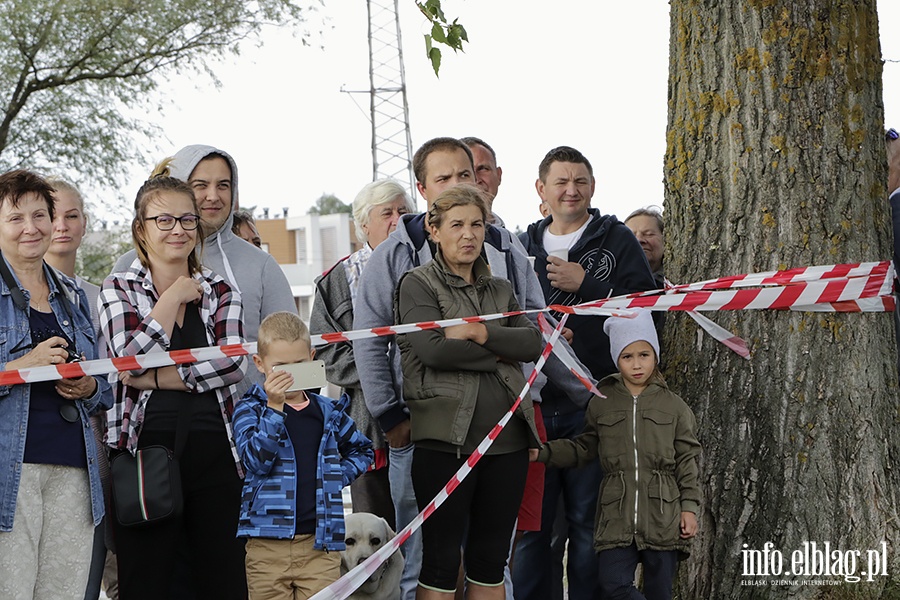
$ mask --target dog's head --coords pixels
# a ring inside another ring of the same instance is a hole
[[[345,518],[345,540],[346,548],[341,554],[342,563],[341,568],[342,574],[362,563],[394,537],[395,533],[384,519],[370,513],[352,513]],[[402,571],[402,555],[397,551],[376,570],[351,598],[392,598],[397,595],[399,588],[399,578]]]

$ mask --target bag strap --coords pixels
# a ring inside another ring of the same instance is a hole
[[[28,304],[28,300],[23,291],[13,277],[11,272],[1,252],[0,253],[0,275],[9,290],[15,305],[21,310],[26,311]]]

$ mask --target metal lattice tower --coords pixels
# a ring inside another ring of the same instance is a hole
[[[398,0],[367,0],[369,23],[368,39],[369,43],[370,112],[372,135],[373,179],[391,177],[401,182],[408,180],[411,197],[415,198],[415,181],[411,163],[412,149],[398,8]]]

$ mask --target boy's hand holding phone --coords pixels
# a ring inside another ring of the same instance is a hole
[[[283,370],[271,370],[267,374],[264,384],[264,389],[267,395],[267,403],[270,408],[280,411],[284,411],[284,404],[286,399],[285,394],[290,389],[294,382],[294,377],[290,372]]]

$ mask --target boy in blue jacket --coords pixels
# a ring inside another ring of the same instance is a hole
[[[372,442],[356,430],[353,420],[343,412],[349,399],[344,394],[338,402],[308,391],[288,392],[294,382],[292,374],[274,367],[313,360],[309,331],[295,313],[279,312],[270,315],[260,324],[257,353],[253,357],[256,367],[265,377],[264,387],[253,385],[235,408],[233,420],[238,451],[246,471],[238,533],[238,537],[247,537],[246,571],[250,598],[308,598],[340,577],[340,551],[345,549],[342,489],[367,470],[373,460]]]

